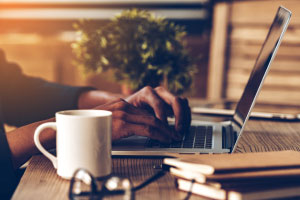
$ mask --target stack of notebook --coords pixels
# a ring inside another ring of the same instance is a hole
[[[300,152],[292,151],[281,151],[277,152],[248,153],[240,154],[222,154],[200,155],[183,155],[178,158],[164,158],[164,164],[170,166],[170,173],[176,177],[176,185],[181,190],[214,199],[268,199],[294,197],[300,196]]]

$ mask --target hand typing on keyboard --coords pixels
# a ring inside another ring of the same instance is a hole
[[[94,109],[101,109],[113,111],[113,120],[112,139],[115,140],[133,135],[137,135],[146,136],[164,143],[170,143],[174,140],[181,140],[183,136],[181,135],[189,129],[191,118],[191,114],[187,99],[177,97],[173,95],[165,89],[161,87],[158,87],[154,89],[150,87],[146,87],[126,98],[126,101],[119,99],[97,107]],[[171,128],[168,124],[167,119],[169,115],[174,115],[175,119],[175,128]]]
[[[136,93],[126,98],[126,101],[135,106],[139,108],[142,108],[147,110],[154,114],[157,118],[165,124],[168,125],[167,118],[169,116],[175,116],[175,132],[180,136],[181,136],[188,131],[191,123],[191,111],[187,99],[175,96],[168,91],[162,87],[158,87],[154,89],[150,87],[145,87]]]

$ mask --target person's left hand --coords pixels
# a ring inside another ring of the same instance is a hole
[[[135,106],[140,108],[144,108],[148,110],[150,109],[155,115],[159,119],[163,122],[167,124],[167,117],[173,115],[174,115],[175,119],[175,130],[181,134],[186,131],[188,131],[191,121],[191,111],[187,99],[175,96],[168,91],[162,87],[157,87],[154,89],[148,86],[147,86],[130,96],[125,99],[126,101]]]

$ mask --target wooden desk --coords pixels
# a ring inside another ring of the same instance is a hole
[[[300,151],[300,122],[286,122],[262,121],[250,120],[247,125],[243,136],[240,141],[238,151],[241,152],[249,152],[266,151],[292,149]],[[68,195],[69,182],[58,177],[50,162],[44,156],[34,156],[31,160],[29,165],[18,187],[13,196],[12,200],[25,199],[68,199],[67,193]],[[113,158],[113,172],[118,175],[130,177],[134,184],[136,185],[154,174],[158,170],[153,168],[154,165],[159,165],[162,161],[161,159],[147,158]],[[174,183],[174,178],[168,174],[166,176],[151,184],[136,193],[136,199],[182,199],[185,197],[186,193],[176,190]],[[190,199],[201,199],[203,198],[193,195]]]

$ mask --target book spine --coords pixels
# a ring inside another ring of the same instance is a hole
[[[194,183],[193,183],[190,181],[182,179],[178,179],[176,180],[178,189],[186,192],[190,192],[190,191],[194,194],[200,195],[201,196],[219,200],[225,200],[226,198],[226,191],[222,189],[218,189],[204,184]]]

